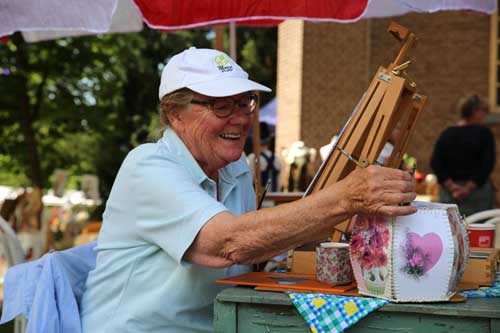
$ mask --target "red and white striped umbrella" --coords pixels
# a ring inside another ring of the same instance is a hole
[[[244,0],[233,1],[229,0],[203,0],[180,1],[174,0],[134,0],[141,12],[145,21],[150,27],[165,30],[173,30],[186,29],[233,22],[246,25],[276,25],[284,20],[293,19],[298,19],[315,22],[338,22],[345,23],[354,22],[362,18],[395,16],[411,12],[433,12],[441,10],[471,10],[486,13],[493,13],[496,8],[496,0],[477,1],[463,0],[354,0],[347,1],[337,0],[308,0],[266,1]]]
[[[0,7],[0,36],[9,35],[16,31],[22,31],[28,41],[56,38],[69,35],[138,31],[142,28],[143,21],[152,28],[166,30],[178,30],[224,24],[231,22],[247,25],[276,25],[286,19],[299,19],[316,22],[330,21],[348,23],[364,18],[397,16],[410,12],[433,12],[441,10],[470,10],[491,15],[496,9],[496,0],[349,0],[280,0],[273,1],[251,0],[73,0],[2,0]]]

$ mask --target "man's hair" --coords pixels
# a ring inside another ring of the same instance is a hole
[[[486,102],[481,98],[477,95],[476,94],[469,96],[459,101],[459,109],[461,113],[461,117],[464,119],[468,119],[473,116],[474,113],[479,110],[484,110],[482,111],[488,112],[488,107]]]
[[[166,95],[161,98],[160,105],[160,122],[164,128],[170,127],[170,122],[168,118],[168,114],[179,107],[183,107],[189,104],[195,94],[188,88],[182,88]]]

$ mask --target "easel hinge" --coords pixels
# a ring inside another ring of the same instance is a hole
[[[390,75],[383,72],[379,72],[377,75],[378,78],[384,81],[389,83],[390,81],[391,83],[391,79],[392,79]]]

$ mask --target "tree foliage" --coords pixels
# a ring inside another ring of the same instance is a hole
[[[39,162],[42,186],[46,188],[50,187],[50,177],[56,168],[65,169],[76,179],[82,174],[91,173],[99,175],[102,194],[106,197],[123,158],[133,147],[151,137],[158,127],[158,98],[157,93],[162,66],[171,56],[190,46],[213,47],[213,32],[209,29],[203,29],[165,33],[146,28],[139,33],[68,38],[31,44],[18,43],[14,37],[6,44],[0,44],[0,67],[11,71],[11,75],[0,75],[0,154],[0,185],[29,186],[33,181],[29,158],[27,138],[21,127],[22,115],[20,109],[23,94],[27,94],[28,106]],[[238,28],[239,61],[252,78],[274,88],[275,84],[276,44],[276,28]],[[19,62],[19,53],[25,56],[25,64]],[[270,97],[263,96],[265,102]]]

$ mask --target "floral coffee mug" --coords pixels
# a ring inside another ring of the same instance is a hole
[[[316,247],[316,273],[318,281],[330,284],[341,285],[350,284],[352,281],[352,270],[349,255],[349,244],[341,243],[328,242],[326,243],[321,243],[320,246]]]

